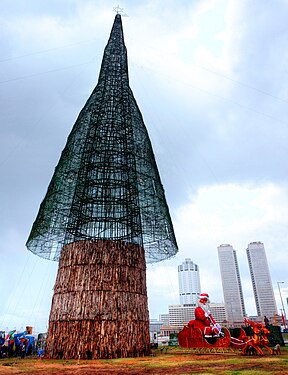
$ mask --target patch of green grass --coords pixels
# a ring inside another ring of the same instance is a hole
[[[281,348],[282,354],[277,356],[273,355],[257,356],[242,356],[240,351],[222,354],[218,353],[210,355],[205,353],[195,354],[190,349],[182,350],[178,348],[172,349],[166,353],[156,352],[154,356],[135,358],[104,359],[94,360],[50,360],[30,358],[21,359],[19,358],[9,358],[0,360],[0,367],[2,371],[7,365],[7,373],[17,372],[22,374],[41,373],[45,373],[49,374],[53,372],[61,375],[62,371],[71,370],[81,374],[85,374],[85,368],[94,369],[95,373],[100,369],[108,374],[111,369],[121,372],[125,375],[125,370],[141,370],[143,372],[150,370],[156,375],[161,369],[171,373],[177,373],[183,369],[182,375],[194,373],[201,375],[277,375],[287,373],[288,363],[288,348]]]

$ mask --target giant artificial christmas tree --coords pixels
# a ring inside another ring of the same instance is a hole
[[[160,261],[176,254],[177,246],[167,204],[148,135],[141,114],[129,85],[126,47],[124,43],[121,16],[116,14],[109,40],[104,52],[98,83],[78,117],[68,139],[34,223],[27,244],[30,251],[44,258],[60,261],[50,313],[46,354],[51,358],[109,358],[145,355],[149,353],[149,321],[146,284],[146,263]]]

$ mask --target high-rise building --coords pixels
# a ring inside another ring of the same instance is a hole
[[[209,305],[210,311],[212,315],[216,322],[221,323],[227,320],[226,313],[225,304],[223,303],[210,303]]]
[[[251,242],[246,250],[252,283],[254,295],[256,306],[257,315],[262,317],[272,318],[277,311],[277,308],[268,265],[265,249],[263,243],[259,242]]]
[[[169,326],[176,327],[181,327],[194,318],[194,312],[196,304],[197,304],[198,296],[201,293],[200,284],[199,267],[188,257],[182,264],[178,266],[178,275],[179,287],[180,305],[169,305]]]
[[[197,300],[198,295],[201,293],[200,282],[199,269],[198,265],[193,262],[190,258],[187,258],[182,264],[178,266],[179,293],[180,297],[180,304],[196,306]]]
[[[246,314],[242,289],[238,264],[236,252],[231,245],[227,244],[223,244],[218,247],[218,255],[221,275],[224,298],[227,319],[229,324],[234,325],[241,324]]]

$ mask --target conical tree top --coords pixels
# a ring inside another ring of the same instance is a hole
[[[129,86],[127,56],[122,27],[121,16],[117,13],[112,29],[109,40],[104,52],[98,83],[79,115],[70,134],[34,223],[26,245],[30,251],[44,258],[58,260],[63,246],[76,241],[89,240],[119,240],[144,246],[147,263],[156,262],[171,257],[177,253],[177,246],[169,212],[149,137],[139,109]]]

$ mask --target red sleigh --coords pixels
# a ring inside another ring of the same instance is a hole
[[[179,345],[183,348],[227,348],[242,349],[246,344],[248,340],[246,333],[242,328],[237,328],[237,334],[235,335],[236,332],[233,332],[233,336],[238,336],[236,337],[232,337],[229,330],[225,327],[222,327],[221,331],[222,335],[221,337],[217,336],[207,337],[204,336],[203,331],[199,328],[194,327],[190,325],[186,325],[183,329],[178,335],[178,339]]]
[[[226,327],[222,327],[222,333],[225,334],[221,337],[211,336],[213,337],[205,337],[202,330],[200,328],[196,328],[189,326],[185,326],[181,332],[179,332],[178,339],[179,345],[183,348],[226,348],[230,347],[231,340],[231,336],[229,331]]]

